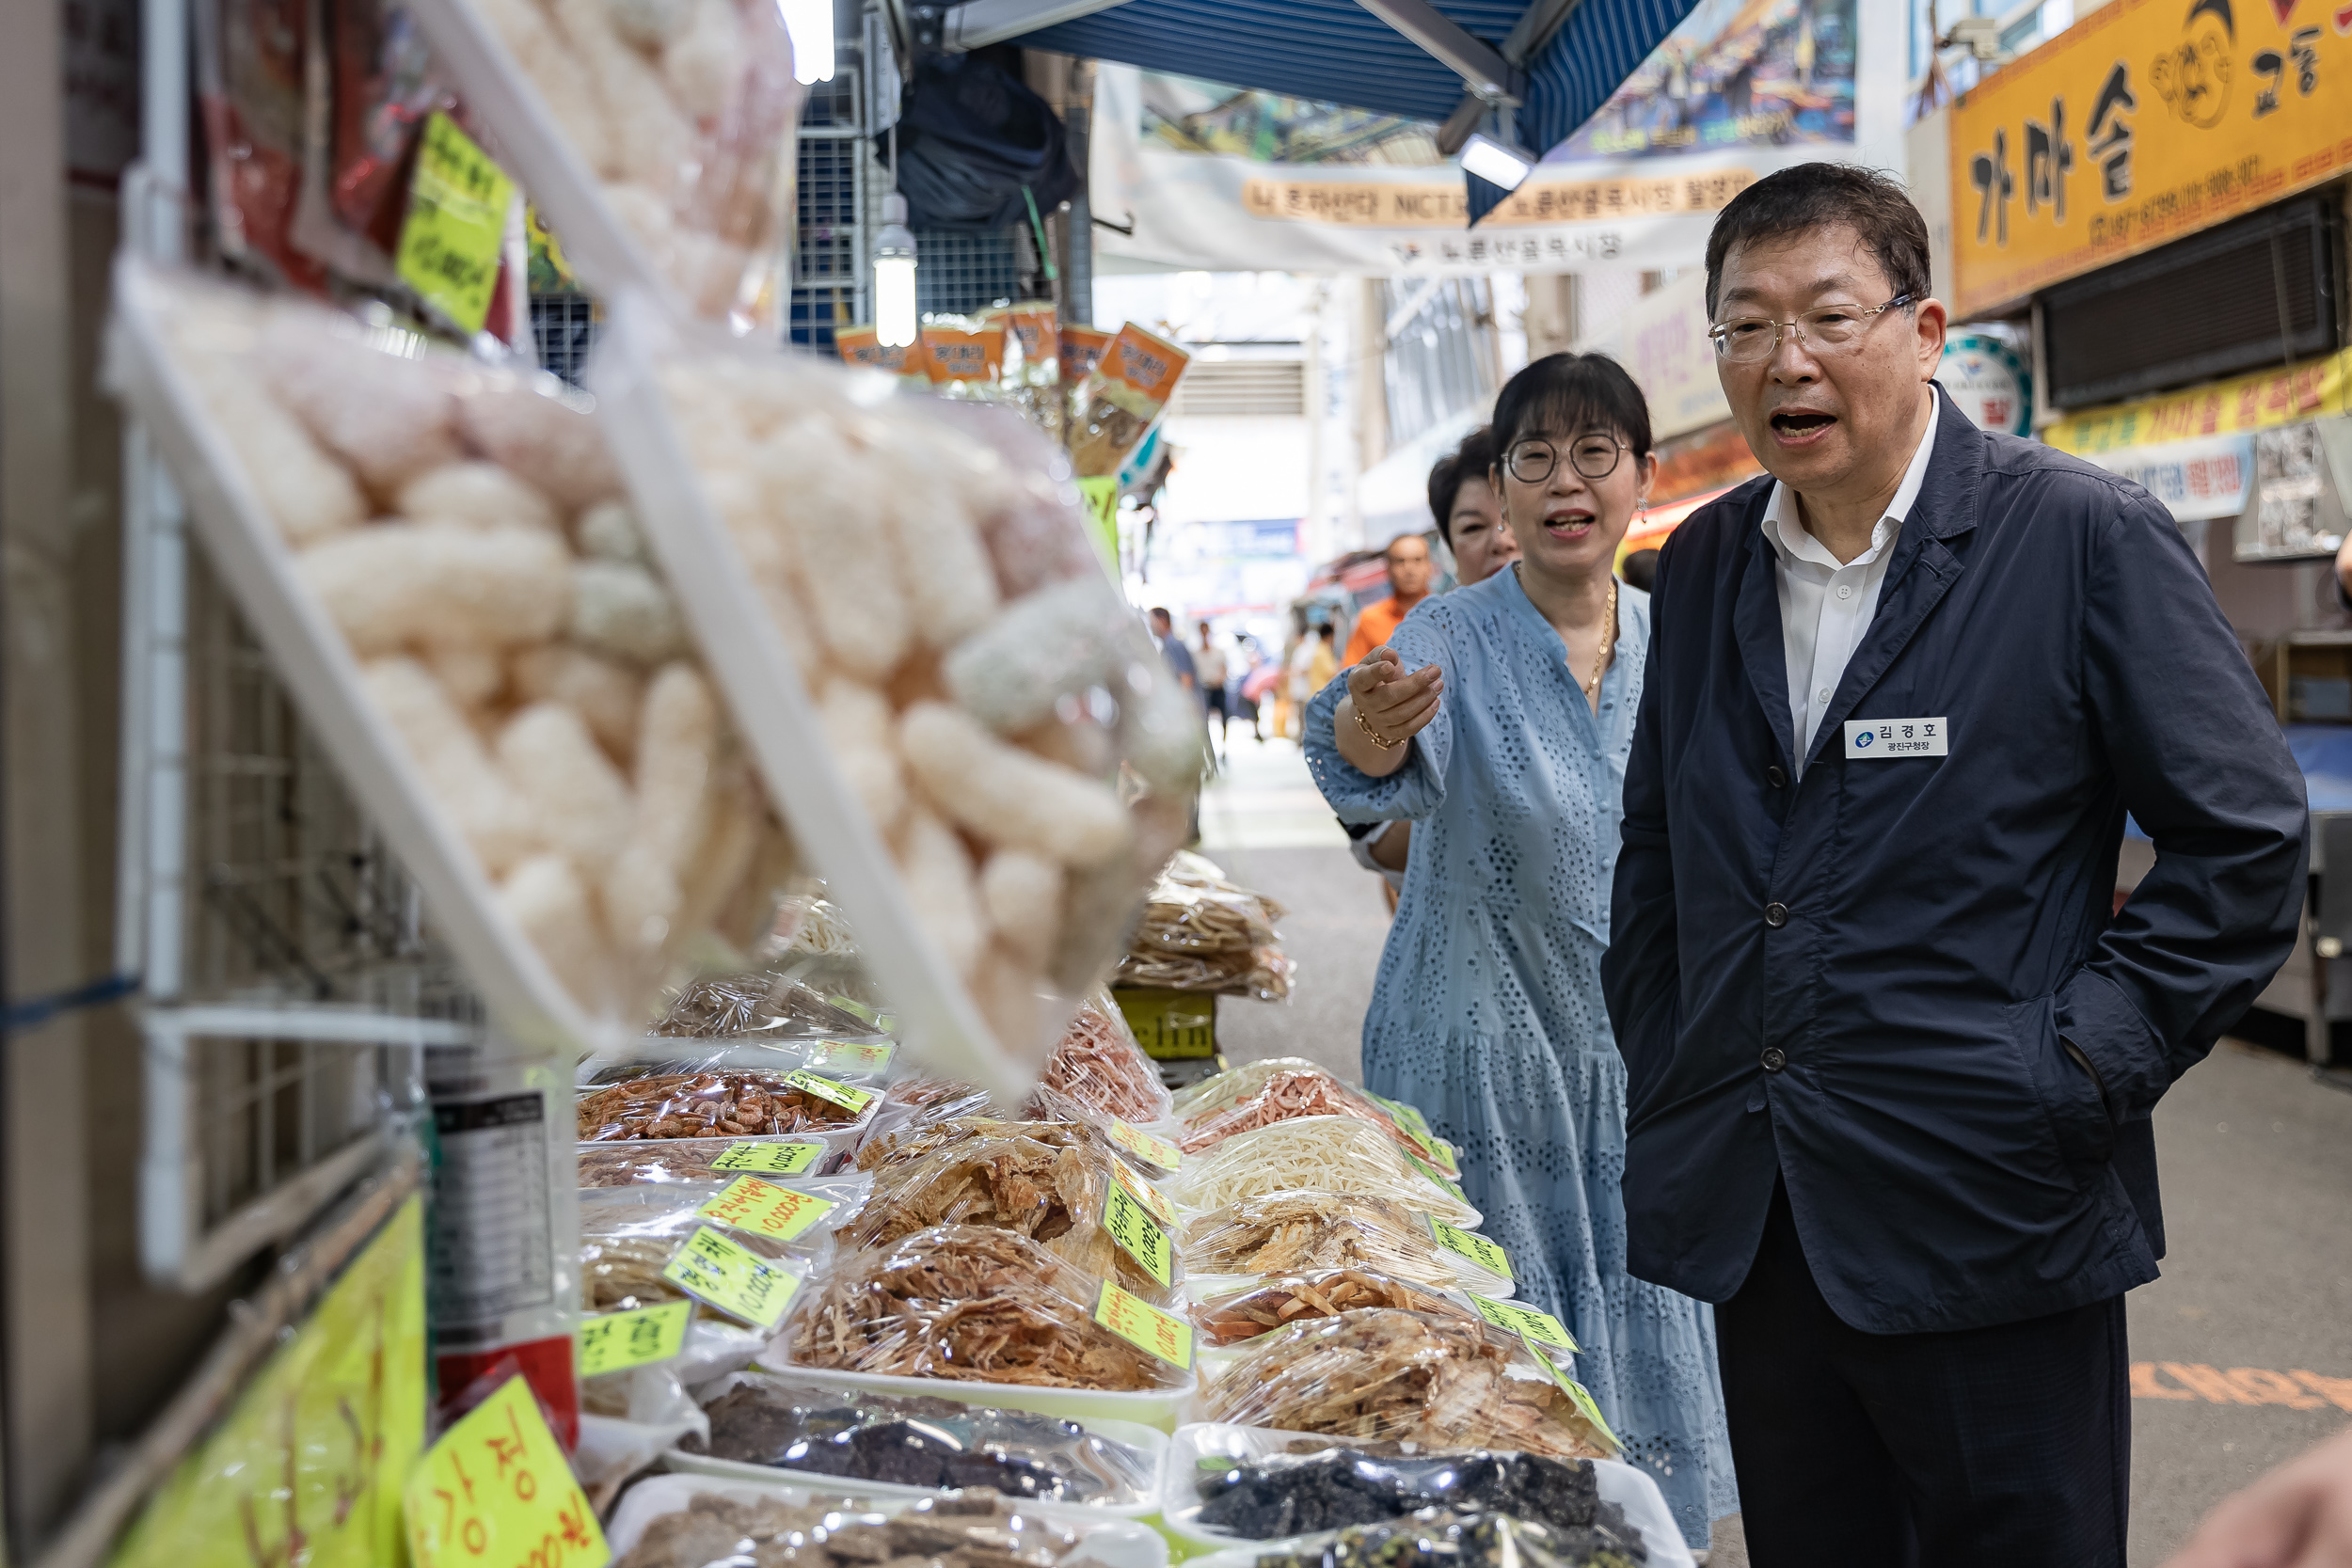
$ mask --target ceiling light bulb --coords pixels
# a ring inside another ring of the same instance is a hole
[[[915,277],[917,260],[915,238],[907,225],[908,204],[904,197],[893,191],[882,198],[882,225],[876,237],[872,257],[874,278],[875,322],[879,342],[885,347],[913,346],[918,338],[917,302]]]

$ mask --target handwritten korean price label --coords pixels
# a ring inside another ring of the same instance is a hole
[[[1505,1279],[1514,1278],[1507,1252],[1490,1240],[1433,1218],[1429,1222],[1436,1239],[1440,1246],[1479,1265],[1489,1273]]]
[[[1183,1370],[1191,1366],[1193,1336],[1191,1325],[1105,1280],[1102,1287],[1094,1320],[1145,1352]]]
[[[1183,1153],[1174,1143],[1145,1132],[1117,1118],[1111,1118],[1109,1135],[1116,1145],[1150,1164],[1164,1170],[1172,1171],[1180,1167]]]
[[[695,1232],[663,1270],[663,1277],[698,1299],[761,1330],[771,1332],[782,1322],[801,1280],[796,1274],[766,1259],[715,1229],[705,1227]]]
[[[709,1168],[717,1171],[791,1175],[801,1174],[810,1169],[826,1151],[825,1145],[806,1142],[736,1142],[713,1160]]]
[[[878,1097],[872,1092],[826,1078],[802,1068],[786,1074],[785,1081],[813,1096],[856,1115],[861,1113]]]
[[[680,1354],[693,1309],[692,1303],[675,1302],[641,1309],[605,1314],[583,1320],[576,1333],[578,1373],[584,1379],[667,1360]]]
[[[437,111],[428,118],[421,141],[411,188],[410,207],[400,234],[394,261],[398,275],[423,299],[469,335],[483,330],[496,284],[514,189],[512,179],[444,113]]]
[[[1122,1162],[1112,1162],[1114,1180],[1152,1213],[1163,1229],[1172,1230],[1178,1223],[1178,1214],[1172,1202],[1153,1186],[1133,1172]]]
[[[1555,1382],[1597,1431],[1613,1449],[1622,1449],[1622,1444],[1605,1420],[1590,1392],[1549,1357],[1544,1354],[1531,1338],[1523,1335],[1522,1338],[1534,1358],[1548,1370]]]
[[[1496,1301],[1474,1293],[1469,1293],[1474,1307],[1486,1322],[1528,1339],[1574,1353],[1579,1347],[1563,1324],[1553,1316],[1519,1303]]]
[[[698,1208],[697,1214],[722,1225],[787,1241],[798,1238],[835,1205],[831,1200],[743,1175]]]
[[[416,1466],[404,1491],[404,1513],[413,1563],[419,1568],[461,1564],[478,1568],[603,1568],[612,1556],[593,1512],[522,1376],[511,1378],[488,1400],[452,1426]]]
[[[1165,1288],[1172,1283],[1173,1250],[1168,1237],[1152,1213],[1121,1184],[1115,1181],[1108,1192],[1103,1224],[1117,1243],[1132,1257],[1152,1279]]]
[[[825,1041],[818,1049],[818,1057],[828,1067],[848,1067],[854,1069],[876,1070],[887,1066],[893,1054],[893,1047],[887,1043],[872,1042],[862,1043]]]
[[[1452,1196],[1467,1204],[1469,1200],[1460,1186],[1415,1155],[1406,1154],[1406,1158],[1418,1171]]]

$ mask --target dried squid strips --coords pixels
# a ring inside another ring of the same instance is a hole
[[[1100,990],[1080,1006],[1044,1068],[1041,1081],[1043,1087],[1062,1093],[1087,1108],[1134,1123],[1160,1120],[1170,1115],[1171,1102],[1168,1090],[1161,1085],[1156,1067],[1140,1049],[1115,1004]]]
[[[1168,1184],[1169,1196],[1181,1210],[1193,1213],[1278,1192],[1322,1191],[1336,1196],[1372,1196],[1421,1211],[1456,1226],[1473,1229],[1481,1221],[1477,1211],[1416,1167],[1383,1131],[1355,1117],[1332,1116],[1284,1120],[1229,1137],[1204,1156],[1187,1162]]]
[[[1207,1344],[1225,1346],[1253,1339],[1297,1322],[1334,1317],[1350,1310],[1387,1307],[1479,1321],[1468,1305],[1434,1290],[1363,1269],[1335,1269],[1288,1276],[1213,1297],[1193,1307],[1192,1318]]]
[[[1414,1212],[1379,1198],[1343,1198],[1311,1190],[1275,1193],[1235,1203],[1194,1218],[1185,1228],[1181,1249],[1189,1270],[1196,1275],[1286,1275],[1308,1270],[1357,1268],[1374,1270],[1394,1280],[1425,1287],[1444,1287],[1454,1283],[1458,1274]]]
[[[583,1142],[707,1137],[737,1137],[835,1130],[855,1122],[856,1115],[786,1081],[782,1074],[715,1069],[707,1072],[654,1074],[619,1083],[581,1097],[578,1108],[578,1138]]]
[[[1419,1146],[1378,1106],[1330,1073],[1316,1068],[1284,1069],[1267,1076],[1257,1091],[1217,1111],[1191,1119],[1177,1142],[1185,1154],[1200,1153],[1235,1135],[1283,1121],[1311,1117],[1339,1116],[1359,1119],[1375,1128],[1410,1157],[1420,1154]]]

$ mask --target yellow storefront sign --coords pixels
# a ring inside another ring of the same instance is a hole
[[[1960,99],[1951,112],[1954,309],[1963,318],[2015,302],[2040,289],[2236,216],[2352,168],[2352,11],[2336,0],[2114,0]]]
[[[1531,181],[1512,193],[1485,219],[1485,227],[1558,224],[1717,212],[1756,178],[1751,170],[1737,168],[1661,177],[1574,182]],[[1243,207],[1251,217],[1268,220],[1368,227],[1464,229],[1469,221],[1467,188],[1461,180],[1397,183],[1255,178],[1243,184]]]
[[[2085,456],[2210,436],[2257,431],[2324,416],[2352,412],[2352,349],[2326,357],[2233,378],[2187,390],[2083,411],[2045,427],[2040,434],[2048,445]]]
[[[364,1568],[402,1560],[402,1490],[423,1445],[426,1393],[421,1198],[411,1197],[399,1209],[289,1338],[264,1363],[222,1421],[155,1494],[109,1562],[112,1568]]]

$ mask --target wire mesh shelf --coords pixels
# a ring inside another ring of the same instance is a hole
[[[591,351],[601,327],[601,312],[593,299],[581,293],[532,293],[529,302],[532,335],[540,365],[573,386],[579,386]]]
[[[975,313],[990,307],[1028,297],[1038,267],[1025,227],[1013,226],[999,230],[972,231],[924,229],[916,231],[918,262],[916,271],[918,310],[923,313]]]

